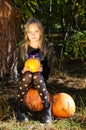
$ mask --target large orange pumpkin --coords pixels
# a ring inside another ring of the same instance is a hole
[[[52,112],[55,117],[60,117],[64,118],[69,117],[74,115],[76,107],[75,108],[75,103],[73,99],[69,94],[63,93],[58,93],[54,95],[53,94],[52,101],[53,101],[52,106]]]
[[[41,65],[40,61],[36,58],[30,58],[26,60],[24,66],[25,67],[30,70],[30,71],[34,73],[35,71],[36,73]]]
[[[41,98],[38,92],[39,91],[33,88],[30,88],[25,97],[25,101],[24,99],[25,103],[30,110],[35,111],[41,111],[43,108],[43,106]],[[50,94],[48,91],[48,97],[50,101],[51,99]]]

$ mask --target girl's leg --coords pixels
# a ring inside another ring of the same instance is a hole
[[[37,89],[42,100],[42,102],[44,106],[44,113],[45,113],[43,118],[44,122],[48,123],[52,122],[51,108],[51,105],[48,98],[48,93],[45,82],[44,83],[44,79],[42,75],[40,74],[42,73],[34,73],[33,76],[33,81],[36,89]]]
[[[18,101],[23,103],[24,97],[28,91],[29,88],[32,81],[32,73],[28,71],[29,72],[24,72],[26,73],[22,75],[22,79],[21,84],[18,89],[18,96],[17,94]]]
[[[18,120],[21,121],[27,121],[28,119],[25,114],[26,112],[26,107],[24,103],[24,97],[28,91],[30,85],[32,81],[32,73],[30,72],[24,72],[26,73],[22,75],[22,79],[21,84],[18,89],[17,99],[16,103],[18,103],[14,105],[17,105],[15,107],[15,111],[17,115],[16,115]]]

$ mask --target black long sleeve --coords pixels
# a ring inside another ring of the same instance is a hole
[[[50,68],[48,62],[48,51],[46,56],[45,57],[43,50],[42,52],[39,48],[37,49],[33,48],[29,46],[28,49],[27,53],[25,55],[24,61],[21,56],[21,49],[19,49],[18,62],[18,72],[21,76],[21,72],[24,66],[25,59],[26,60],[29,58],[33,57],[33,56],[39,59],[43,67],[43,72],[42,73],[45,79],[47,80],[48,78],[49,73],[50,75]]]

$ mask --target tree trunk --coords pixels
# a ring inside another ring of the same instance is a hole
[[[0,0],[0,28],[1,26],[0,31],[0,78],[4,78],[3,79],[7,76],[6,75],[10,74],[10,73],[12,70],[12,68],[16,62],[17,55],[18,49],[16,45],[16,43],[18,43],[21,37],[21,30],[20,32],[21,26],[21,12],[19,8],[15,8],[12,2],[12,0]]]

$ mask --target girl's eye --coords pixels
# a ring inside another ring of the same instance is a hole
[[[35,31],[38,33],[40,31]]]

